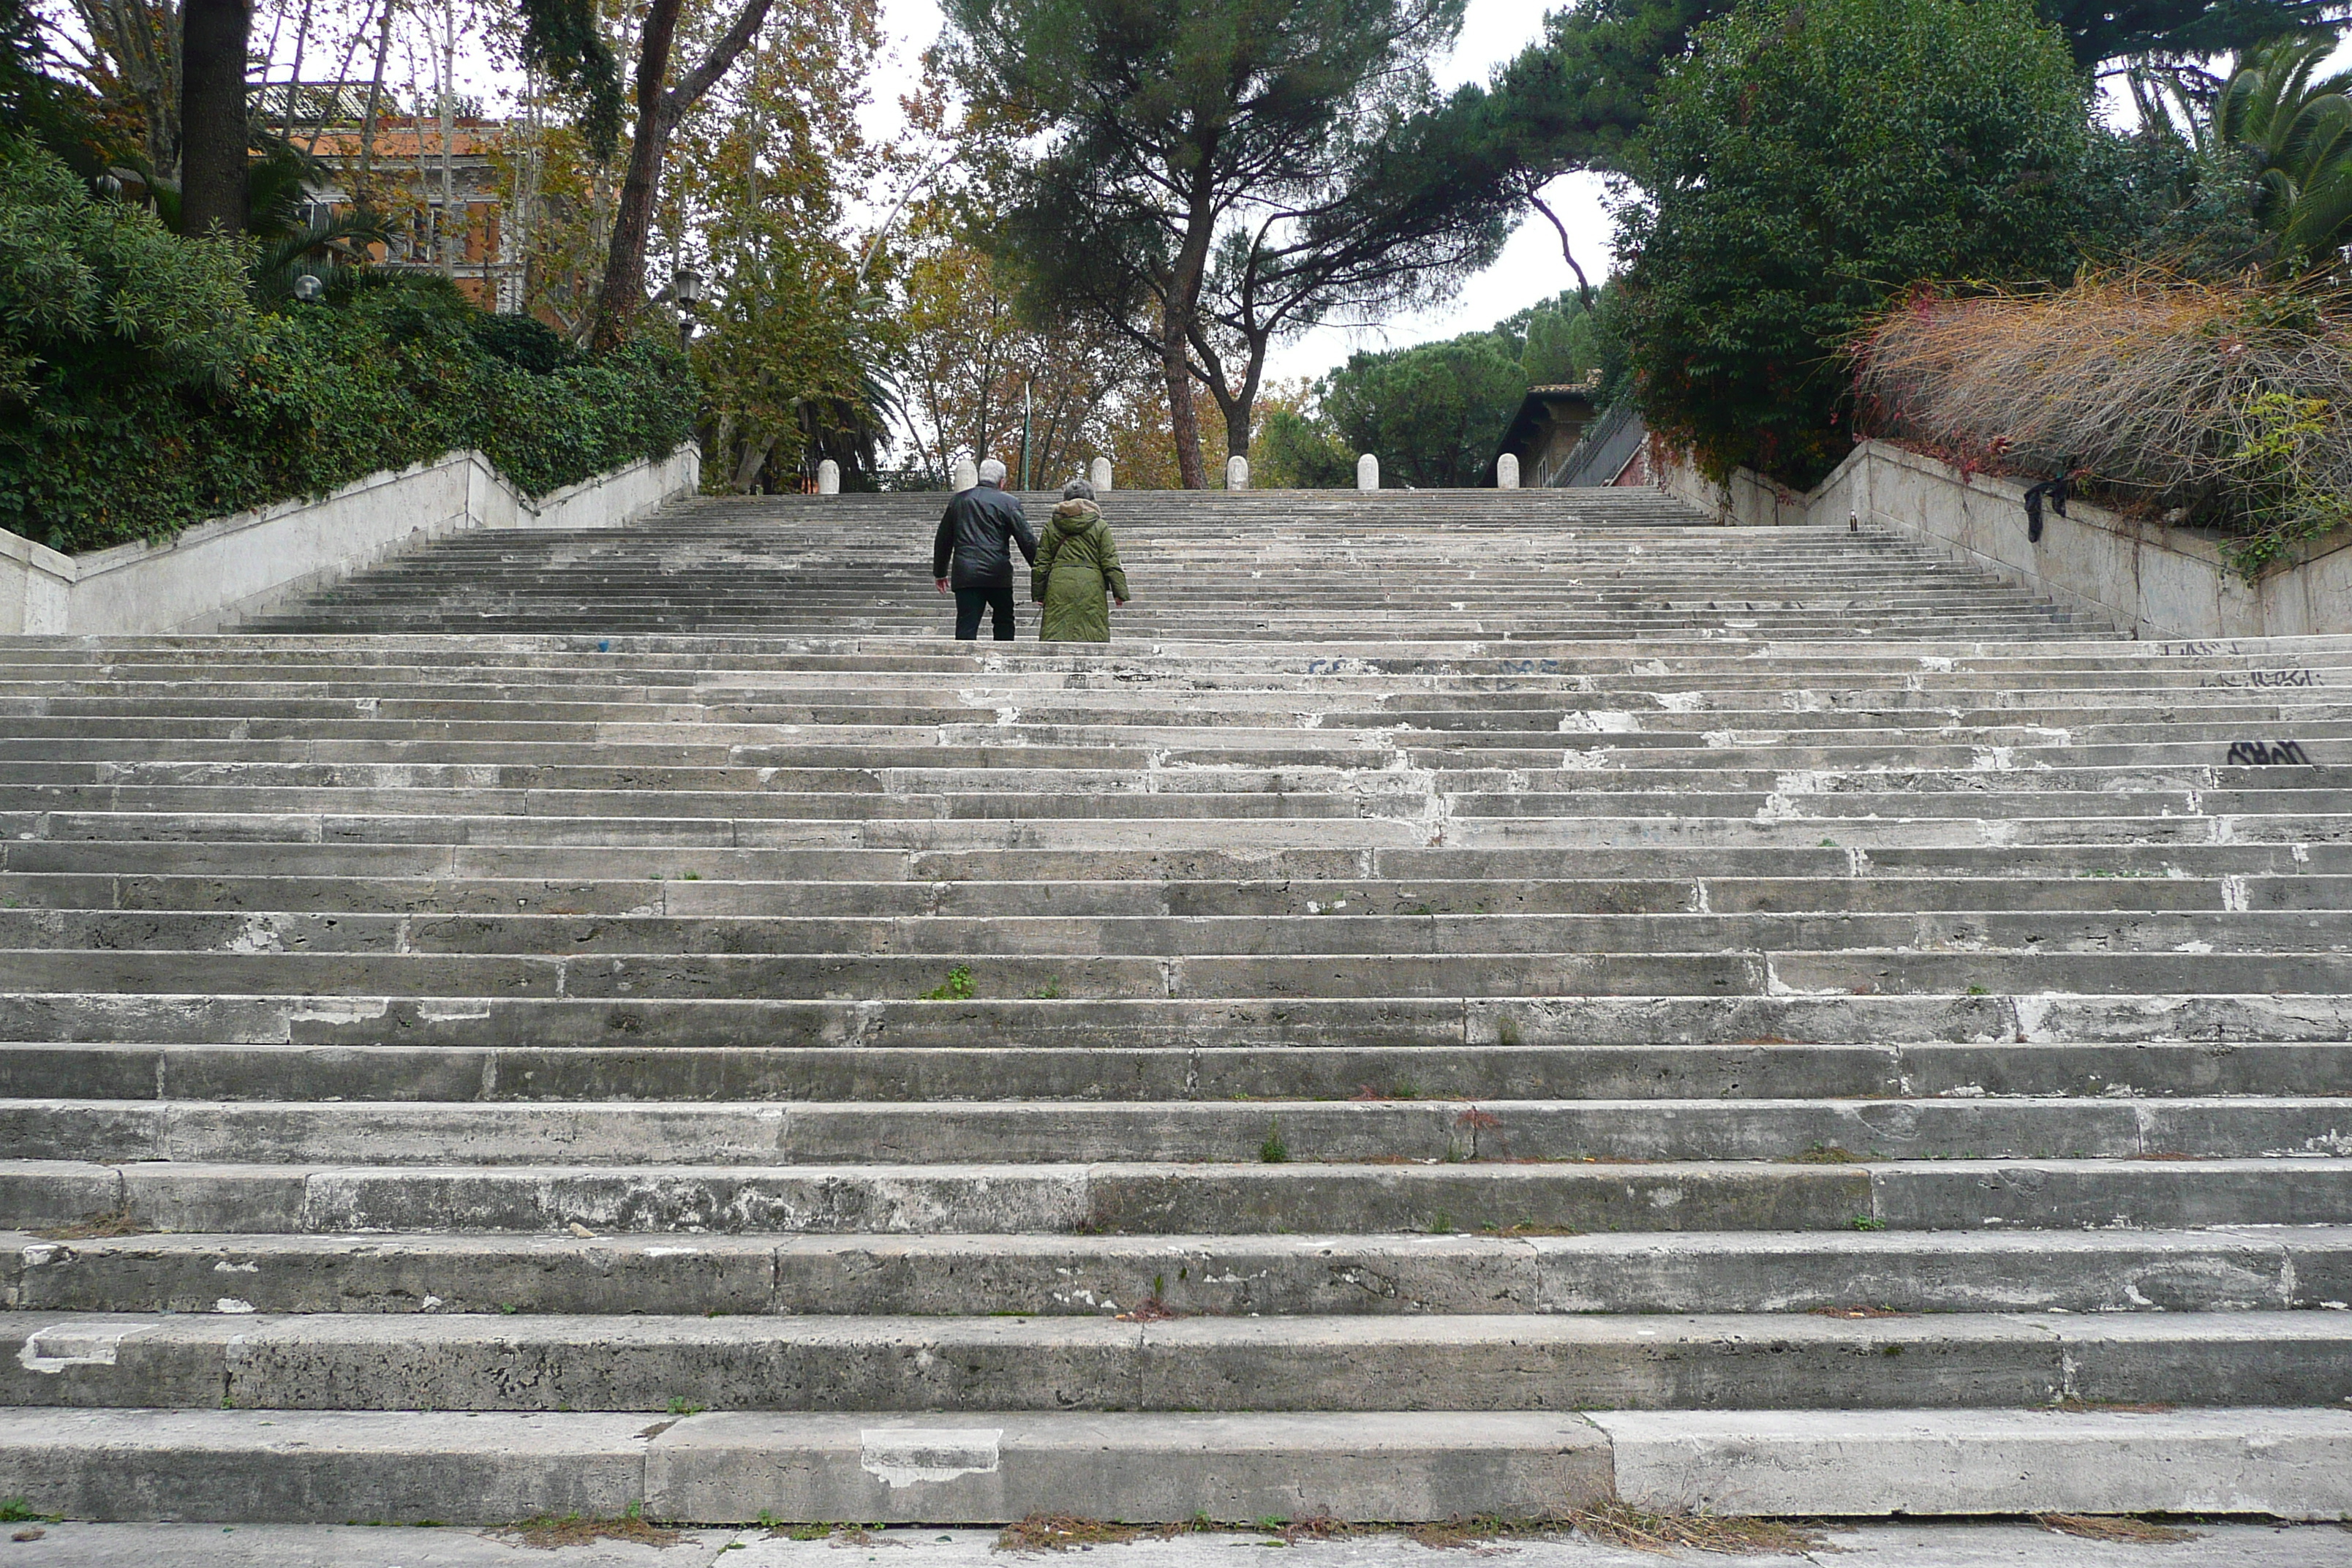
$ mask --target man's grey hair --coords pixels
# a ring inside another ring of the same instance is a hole
[[[1002,485],[1007,475],[1007,468],[1003,460],[989,458],[979,463],[977,472],[980,482],[986,484]]]
[[[1092,485],[1084,478],[1074,478],[1066,482],[1062,489],[1062,499],[1066,500],[1095,500],[1096,493]]]

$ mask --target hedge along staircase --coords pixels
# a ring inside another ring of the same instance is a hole
[[[952,645],[925,558],[937,497],[698,500],[629,531],[449,539],[232,637],[0,640],[0,1217],[15,1357],[1,1361],[0,1493],[83,1517],[486,1521],[644,1503],[657,1517],[988,1521],[1044,1510],[1138,1519],[1545,1514],[1604,1497],[1795,1513],[2204,1508],[2327,1515],[2352,1507],[2352,1018],[2349,640],[2198,647],[2126,643],[1881,535],[1713,529],[1646,492],[1111,498],[1137,599],[1108,649]]]

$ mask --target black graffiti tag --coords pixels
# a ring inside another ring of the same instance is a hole
[[[2243,765],[2310,764],[2310,760],[2297,742],[2291,741],[2266,742],[2256,741],[2234,742],[2231,745],[2226,757],[2226,765]]]

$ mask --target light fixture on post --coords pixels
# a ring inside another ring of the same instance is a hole
[[[703,299],[705,279],[700,271],[689,265],[681,264],[674,269],[671,289],[672,298],[680,309],[680,352],[688,350],[692,335],[694,311]]]
[[[293,283],[293,292],[297,300],[304,303],[313,303],[318,301],[324,292],[324,282],[314,273],[306,270],[297,276]]]

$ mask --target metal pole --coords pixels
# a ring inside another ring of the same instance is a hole
[[[1031,453],[1034,405],[1034,381],[1024,383],[1024,406],[1021,489],[1024,491],[1031,489],[1032,468]]]

